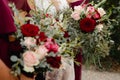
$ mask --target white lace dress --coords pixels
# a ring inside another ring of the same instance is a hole
[[[70,6],[68,5],[68,2],[66,0],[35,0],[35,5],[36,5],[37,9],[40,9],[40,10],[46,11],[47,10],[47,13],[54,15],[57,13],[57,9],[60,11],[63,11]],[[54,6],[54,2],[57,2],[57,5],[56,6]],[[48,8],[49,7],[49,9]],[[56,8],[57,8],[57,9]]]
[[[75,78],[74,67],[74,63],[73,59],[69,58],[63,58],[62,56],[62,67],[59,69],[55,69],[51,72],[47,72],[46,75],[46,80],[74,80]],[[47,14],[48,13],[52,15],[56,15],[57,11],[63,11],[68,8],[69,8],[68,2],[65,0],[54,0],[50,1],[52,0],[35,0],[35,4],[38,10],[39,9],[45,11],[47,10]],[[56,1],[58,1],[57,5],[57,9],[52,3],[52,1]],[[49,6],[49,10],[48,8]]]

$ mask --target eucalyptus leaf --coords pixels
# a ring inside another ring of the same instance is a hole
[[[13,62],[17,62],[18,60],[17,56],[14,55],[10,57],[10,60]]]

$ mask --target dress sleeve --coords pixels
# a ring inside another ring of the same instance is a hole
[[[16,26],[15,28],[14,21],[12,15],[12,13],[10,9],[6,0],[0,0],[0,35],[2,35],[12,33],[16,31]]]
[[[73,9],[75,5],[76,6],[77,6],[81,4],[84,0],[78,0],[78,1],[70,3],[70,5]],[[86,4],[90,1],[88,0],[86,0],[85,3]]]

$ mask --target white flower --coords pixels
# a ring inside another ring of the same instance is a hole
[[[98,31],[98,32],[102,31],[103,27],[103,24],[98,24],[96,27],[96,28]]]
[[[98,13],[99,13],[101,17],[106,14],[105,10],[102,8],[98,8]]]
[[[80,13],[84,11],[84,7],[82,6],[76,6],[75,5],[74,10],[79,12]]]
[[[24,66],[23,70],[27,72],[34,72],[34,68],[33,67],[29,67],[25,65]]]
[[[36,44],[36,39],[35,39],[31,37],[25,37],[23,42],[23,46],[24,45],[29,49],[31,48],[29,47],[34,47]]]

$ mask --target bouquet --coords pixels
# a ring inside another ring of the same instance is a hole
[[[111,13],[104,10],[104,8],[102,8],[102,6],[106,1],[107,0],[102,0],[102,1],[98,3],[100,4],[95,4],[94,2],[90,2],[90,3],[77,6],[74,7],[74,9],[71,14],[72,19],[69,18],[69,23],[67,23],[71,25],[68,25],[72,27],[68,27],[68,31],[72,33],[69,35],[74,34],[74,35],[70,37],[79,39],[79,42],[83,51],[83,57],[85,64],[90,65],[90,64],[94,64],[96,66],[102,67],[100,63],[101,58],[105,57],[109,55],[110,45],[110,44],[114,42],[111,40],[110,35],[111,34],[110,30],[112,26],[111,25],[111,19],[110,21],[109,17]]]
[[[31,15],[29,16],[25,16],[21,17],[18,11],[15,7],[13,7],[14,13],[15,14],[14,19],[18,30],[16,34],[17,38],[19,39],[22,50],[16,52],[18,56],[17,57],[15,52],[15,54],[11,56],[11,59],[14,63],[12,67],[12,73],[15,75],[20,75],[23,71],[27,73],[31,73],[34,75],[55,69],[63,68],[62,63],[61,61],[62,57],[70,58],[74,58],[78,53],[81,53],[81,48],[83,52],[83,56],[85,63],[90,64],[100,65],[101,67],[100,61],[101,57],[105,57],[105,56],[109,55],[110,43],[111,43],[110,36],[110,27],[111,23],[109,18],[110,14],[105,11],[102,7],[99,7],[107,0],[104,0],[98,4],[94,4],[94,2],[89,3],[82,5],[84,4],[75,7],[74,10],[70,9],[67,10],[59,13],[55,16],[52,15],[47,13],[47,11],[42,11],[37,9],[35,10],[31,10],[29,14]],[[81,64],[74,60],[78,65]],[[68,63],[69,65],[69,60]]]
[[[21,17],[22,14],[13,6],[14,16],[15,23],[17,27],[16,38],[17,36],[18,42],[19,44],[20,42],[21,51],[20,49],[17,51],[12,51],[12,53],[14,53],[11,57],[11,61],[14,63],[12,67],[12,73],[16,76],[17,76],[24,72],[25,73],[29,74],[36,75],[40,73],[45,73],[46,71],[50,71],[56,69],[63,68],[64,66],[62,65],[61,58],[63,57],[70,58],[74,58],[75,48],[76,44],[77,46],[77,40],[70,40],[69,35],[67,31],[68,24],[67,23],[67,17],[64,16],[67,15],[63,13],[59,13],[55,16],[48,14],[47,11],[35,10],[31,10],[29,14],[31,15],[29,16],[23,16]],[[69,65],[69,60],[68,63]],[[44,13],[45,12],[47,13]]]

